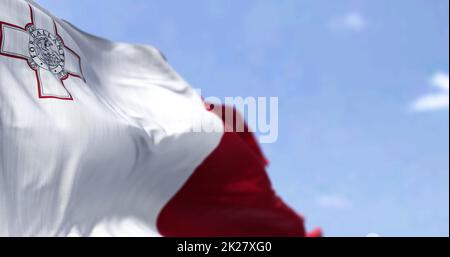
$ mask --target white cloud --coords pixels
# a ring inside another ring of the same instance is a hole
[[[420,112],[425,111],[448,110],[449,106],[449,75],[441,72],[437,72],[430,80],[430,85],[439,91],[430,93],[421,97],[415,101],[412,105],[412,110]]]
[[[351,206],[351,204],[350,200],[344,197],[337,195],[322,195],[324,196],[317,197],[316,200],[317,205],[318,205],[325,208],[333,208],[340,209],[347,208]]]
[[[364,17],[359,13],[357,12],[351,12],[343,16],[333,19],[330,23],[330,27],[333,29],[345,29],[354,31],[359,32],[363,31],[366,27],[367,24]]]

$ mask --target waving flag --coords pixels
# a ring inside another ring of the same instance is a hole
[[[219,116],[206,109],[201,97],[170,67],[158,50],[149,46],[115,43],[84,33],[68,23],[55,17],[32,1],[20,0],[0,0],[0,235],[25,236],[299,236],[305,236],[302,219],[275,195],[265,171],[266,162],[253,136],[249,133],[224,132],[227,125]],[[194,131],[199,120],[216,128],[214,133]]]

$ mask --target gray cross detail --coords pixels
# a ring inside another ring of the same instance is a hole
[[[36,78],[39,98],[51,98],[65,100],[74,100],[69,91],[64,87],[64,80],[68,79],[72,77],[85,81],[81,67],[81,60],[79,55],[65,44],[63,39],[58,32],[57,26],[54,20],[50,17],[42,13],[35,17],[33,8],[29,5],[30,17],[30,23],[26,24],[25,27],[0,21],[0,57],[3,56],[26,61],[34,73]]]

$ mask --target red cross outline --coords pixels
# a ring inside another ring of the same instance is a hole
[[[69,97],[64,97],[49,95],[44,95],[42,91],[41,80],[39,72],[40,67],[33,68],[26,57],[12,53],[6,53],[2,51],[4,37],[3,33],[4,25],[8,26],[21,31],[28,34],[27,27],[30,26],[34,26],[35,22],[34,16],[33,9],[29,4],[29,9],[31,22],[26,24],[23,28],[17,25],[1,21],[0,22],[0,56],[4,56],[17,59],[24,60],[33,71],[36,77],[38,93],[38,97],[41,99],[47,99],[51,98],[55,99],[72,101],[74,100],[70,92],[66,88],[64,84],[64,80],[68,79],[70,76],[78,78],[85,82],[85,81],[81,66],[81,58],[78,54],[65,44],[63,39],[58,33],[57,26],[54,20],[52,19],[54,27],[54,31],[57,37],[61,39],[64,49],[70,51],[78,60],[79,70],[82,75],[76,74],[66,70],[67,75],[59,79],[61,83],[61,85],[67,93]]]

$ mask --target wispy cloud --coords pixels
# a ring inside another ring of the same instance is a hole
[[[419,112],[428,111],[444,110],[448,110],[449,106],[449,77],[448,73],[436,72],[438,73],[434,74],[430,80],[430,85],[438,91],[431,93],[427,94],[421,97],[415,101],[412,105],[412,109]]]
[[[351,206],[351,201],[345,197],[337,195],[323,195],[316,198],[316,204],[324,208],[329,208],[342,209],[347,208]]]
[[[330,27],[333,29],[344,29],[359,32],[360,32],[366,29],[367,23],[365,19],[360,13],[356,12],[351,12],[347,14],[333,19],[332,19],[330,23]]]

